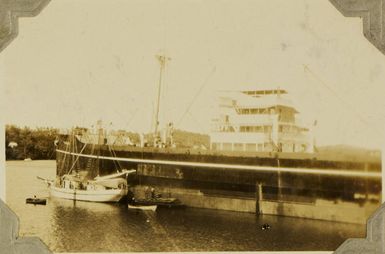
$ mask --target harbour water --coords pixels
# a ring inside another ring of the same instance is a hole
[[[125,204],[108,204],[80,202],[50,198],[48,190],[43,182],[37,179],[36,176],[54,179],[56,167],[55,161],[7,161],[6,166],[6,202],[10,207],[20,218],[20,236],[36,236],[41,238],[53,252],[129,252],[182,251],[269,251],[312,250],[334,250],[347,238],[365,237],[366,231],[366,225],[330,222],[296,218],[263,215],[258,217],[254,214],[214,210],[191,208],[173,210],[141,211],[129,210]],[[25,204],[25,199],[34,196],[48,198],[46,206],[37,206]],[[267,223],[272,227],[268,230],[261,230],[261,225]]]

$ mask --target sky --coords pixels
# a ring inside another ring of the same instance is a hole
[[[21,126],[49,126],[61,128],[68,128],[76,125],[88,127],[101,119],[112,128],[143,132],[149,131],[152,127],[159,74],[159,64],[154,56],[165,53],[171,60],[166,67],[161,99],[160,116],[161,124],[174,121],[176,128],[205,133],[210,132],[210,120],[215,114],[215,95],[217,90],[239,90],[245,88],[280,88],[287,89],[305,124],[317,120],[316,137],[318,145],[346,144],[371,148],[381,148],[385,118],[383,94],[385,81],[385,56],[363,37],[361,18],[345,18],[327,0],[269,0],[220,0],[216,1],[190,0],[140,0],[135,1],[117,0],[67,0],[63,1],[53,1],[36,17],[19,19],[19,35],[0,55],[0,77],[4,122]]]

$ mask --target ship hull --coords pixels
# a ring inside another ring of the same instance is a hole
[[[115,156],[111,155],[107,146],[100,146],[101,153],[97,156],[93,155],[85,148],[83,154],[71,153],[58,149],[57,154],[58,175],[61,175],[59,166],[65,157],[79,158],[78,161],[81,167],[85,167],[90,160],[94,161],[93,165],[103,171],[101,174],[110,174],[115,171],[117,162],[122,168],[134,169],[138,172],[131,179],[131,184],[163,186],[198,189],[203,191],[220,195],[239,196],[243,198],[255,197],[258,185],[262,185],[262,191],[266,199],[300,201],[304,200],[313,202],[317,198],[332,200],[356,201],[358,196],[365,196],[365,200],[374,196],[377,202],[381,199],[381,161],[347,161],[327,160],[320,158],[299,158],[286,157],[282,154],[271,155],[261,154],[256,155],[244,154],[237,156],[233,154],[212,154],[195,152],[187,153],[174,150],[149,149],[134,147],[113,147]]]
[[[67,189],[51,186],[50,189],[50,196],[58,198],[67,199],[79,201],[98,202],[119,202],[123,197],[127,195],[127,190],[120,189],[100,190],[85,190]]]
[[[164,197],[178,198],[185,206],[248,212],[260,214],[271,214],[357,223],[364,223],[373,210],[381,203],[381,161],[376,159],[356,160],[322,158],[318,155],[305,154],[263,153],[215,153],[211,151],[204,151],[173,149],[160,149],[123,146],[110,148],[102,144],[98,148],[101,152],[96,156],[92,154],[91,149],[85,147],[82,154],[66,152],[63,148],[57,150],[58,175],[60,175],[60,166],[64,157],[78,159],[81,168],[91,164],[103,171],[102,174],[108,174],[116,171],[116,164],[123,168],[136,169],[136,174],[129,176],[130,189],[136,198],[146,198],[146,189],[153,188]],[[356,210],[354,217],[345,216],[347,210]],[[85,144],[79,143],[80,150]],[[112,156],[110,150],[115,151]]]

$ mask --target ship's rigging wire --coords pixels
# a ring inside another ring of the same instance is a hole
[[[140,109],[139,107],[136,107],[133,113],[128,121],[129,122],[126,122],[125,128],[129,128],[136,115]]]
[[[61,165],[60,170],[60,174],[62,174],[62,172],[63,172],[66,165],[65,166],[66,162],[66,154],[64,154]],[[68,151],[70,150],[70,145],[67,145],[65,150]]]
[[[93,171],[92,168],[93,170],[93,165],[95,164],[93,159],[90,159],[89,161],[90,167],[86,169],[88,170],[88,169]],[[91,154],[94,154],[95,148],[95,143],[92,143],[91,150]]]
[[[108,145],[108,150],[109,148],[110,154],[114,157],[115,157],[111,149],[111,146]],[[118,168],[118,167],[115,160],[113,160],[113,163],[116,169]]]
[[[206,77],[204,81],[197,92],[194,96],[193,98],[179,120],[176,125],[177,126],[179,127],[182,122],[187,114],[190,114],[191,117],[192,115],[190,111],[190,110],[192,106],[196,100],[208,83],[209,78],[215,73],[216,69],[215,65],[212,70]]]
[[[193,120],[194,120],[197,125],[201,130],[203,132],[206,130],[201,126],[203,126],[199,120],[190,112],[188,112],[188,113]]]
[[[77,156],[77,157],[73,163],[73,164],[69,170],[67,174],[70,174],[71,173],[73,168],[74,168],[75,164],[77,163],[80,156]],[[86,147],[87,145],[87,143],[85,143],[79,154],[83,154],[82,153]]]
[[[122,168],[119,161],[115,160],[113,160],[114,165],[116,169],[122,169]],[[114,157],[118,157],[117,156],[112,146],[108,145],[108,147],[112,156]],[[116,139],[114,142],[115,144]]]
[[[304,65],[304,71],[306,71],[311,74],[314,78],[338,99],[341,103],[342,104],[354,114],[357,116],[360,121],[372,129],[373,129],[379,134],[382,136],[382,133],[377,129],[372,126],[351,104],[347,102],[335,91],[324,81],[317,75],[305,64]]]

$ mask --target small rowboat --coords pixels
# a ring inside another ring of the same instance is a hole
[[[181,202],[181,201],[175,198],[151,198],[149,199],[135,199],[133,202],[133,204],[140,206],[156,205],[159,207],[171,208],[184,207],[184,206]]]
[[[131,209],[143,210],[156,211],[157,207],[157,205],[132,205],[128,204],[128,208]]]
[[[46,199],[32,198],[27,198],[26,201],[27,204],[42,205],[46,205]]]

